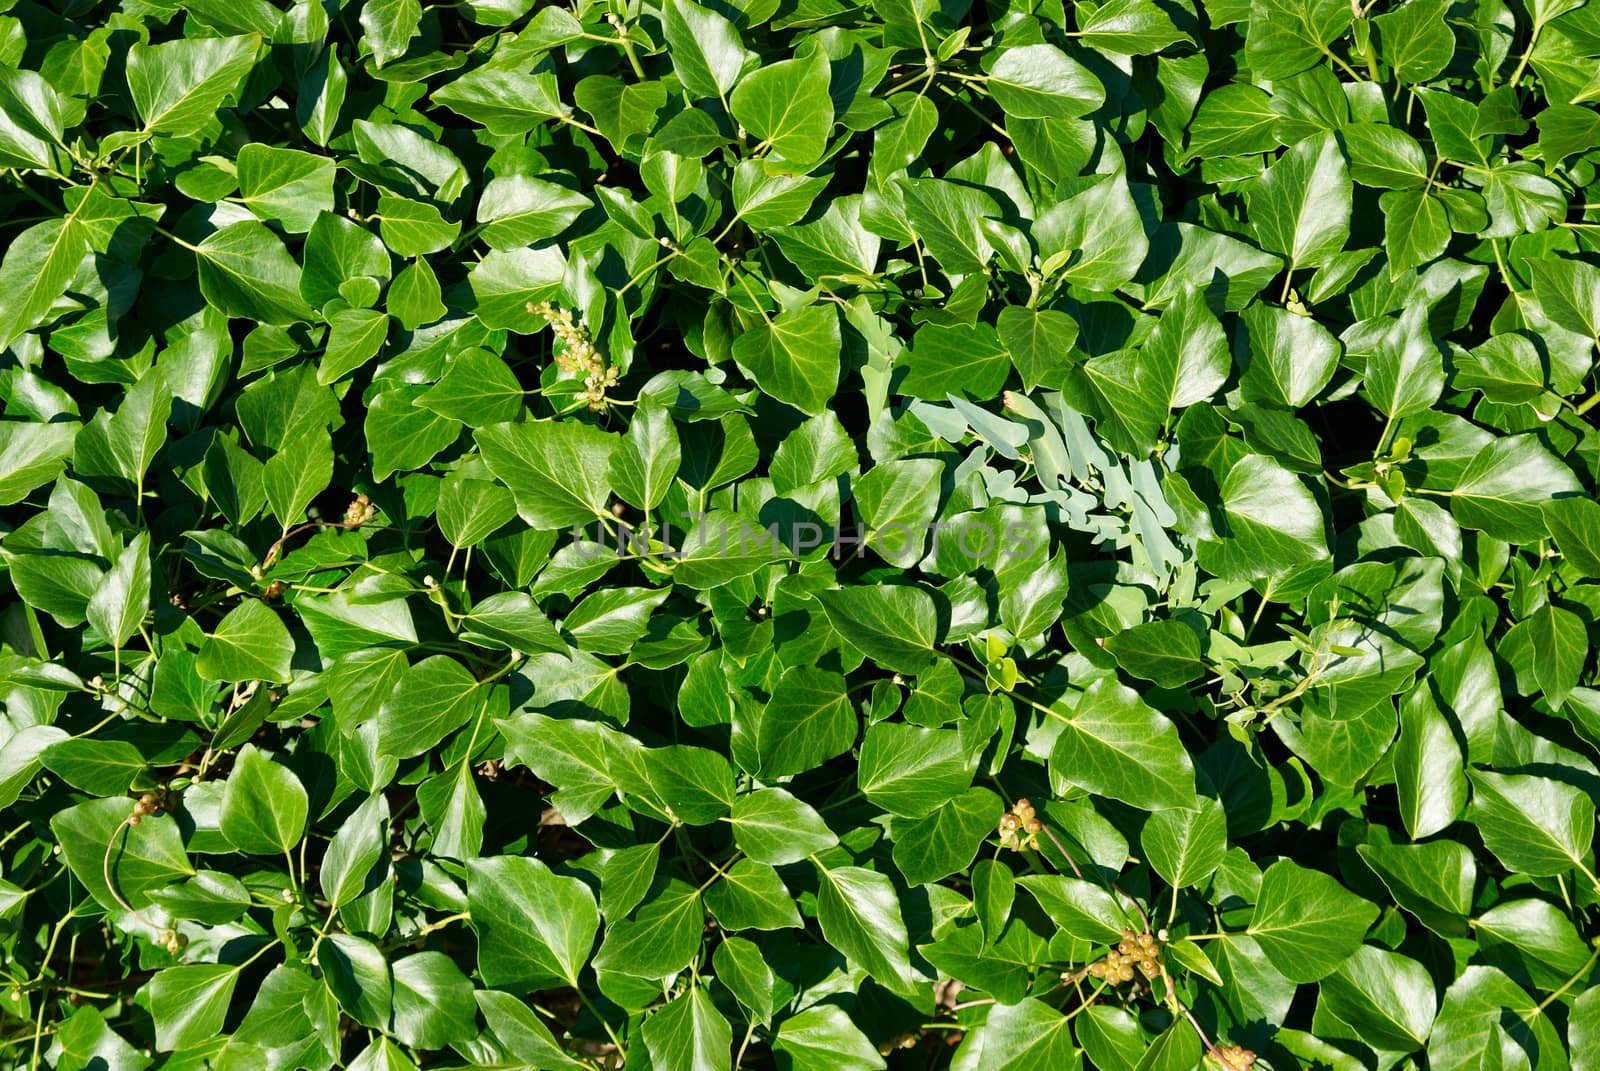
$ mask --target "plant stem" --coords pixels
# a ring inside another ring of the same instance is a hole
[[[1596,945],[1586,963],[1557,989],[1551,993],[1530,1012],[1524,1016],[1524,1022],[1530,1022],[1542,1014],[1546,1008],[1564,996],[1577,982],[1588,974],[1600,958],[1600,945]]]

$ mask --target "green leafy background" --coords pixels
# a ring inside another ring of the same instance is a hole
[[[0,1062],[57,1069],[848,1068],[1578,1071],[1600,1067],[1595,809],[1600,753],[1600,515],[1592,370],[1600,337],[1600,9],[1581,0],[1107,0],[720,0],[535,6],[534,1],[0,0]],[[788,539],[725,545],[743,526]]]

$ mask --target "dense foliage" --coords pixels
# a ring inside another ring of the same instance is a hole
[[[1084,0],[666,0],[627,4],[388,0],[0,0],[0,1065],[61,1069],[757,1068],[1180,1071],[1600,1069],[1595,794],[1600,788],[1600,512],[1592,372],[1600,325],[1600,7],[1580,0]]]

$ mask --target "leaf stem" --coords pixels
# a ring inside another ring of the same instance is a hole
[[[1523,1017],[1524,1022],[1529,1022],[1543,1014],[1546,1008],[1566,994],[1579,980],[1588,975],[1600,957],[1600,944],[1596,944],[1590,956],[1583,966],[1568,979],[1557,989],[1551,993],[1533,1009]]]
[[[585,1008],[597,1019],[619,1054],[626,1051],[618,1035],[594,1004],[579,986],[574,986],[574,991]]]

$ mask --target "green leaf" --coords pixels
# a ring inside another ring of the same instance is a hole
[[[780,1025],[773,1041],[774,1048],[784,1054],[794,1071],[882,1071],[886,1064],[872,1043],[843,1010],[832,1004],[819,1004],[785,1019]]]
[[[477,212],[483,239],[494,248],[507,249],[532,245],[558,236],[593,203],[587,196],[560,185],[520,173],[496,177],[488,183],[478,201]]]
[[[1255,908],[1246,933],[1252,937],[1274,967],[1293,982],[1316,982],[1334,971],[1354,953],[1380,912],[1373,904],[1348,891],[1333,878],[1318,871],[1306,869],[1286,859],[1278,861],[1264,872]]]
[[[730,111],[747,132],[769,146],[780,158],[804,168],[822,158],[833,123],[833,103],[829,94],[831,69],[823,52],[817,48],[808,59],[790,59],[757,68],[738,81],[729,100]]]
[[[1464,774],[1464,757],[1449,722],[1439,708],[1430,689],[1424,686],[1414,689],[1400,705],[1400,736],[1394,746],[1393,757],[1396,790],[1405,828],[1413,838],[1423,838],[1444,830],[1461,815],[1467,800],[1468,787]]]
[[[301,295],[301,271],[280,240],[260,222],[246,220],[232,223],[209,235],[194,251],[197,258],[200,288],[207,300],[228,315],[270,324],[289,324],[313,318]]]
[[[1490,852],[1511,871],[1538,876],[1555,876],[1586,866],[1594,833],[1595,807],[1588,794],[1575,787],[1543,776],[1473,770],[1468,775],[1473,787],[1473,801],[1469,816]]]
[[[20,501],[35,489],[56,479],[73,451],[75,427],[68,424],[43,424],[18,421],[0,421],[0,504],[12,505]]]
[[[381,754],[406,758],[426,751],[435,746],[451,732],[472,720],[483,707],[486,697],[479,683],[461,663],[446,655],[435,655],[424,659],[408,669],[393,693],[383,704],[377,715]]]
[[[752,859],[772,865],[783,865],[801,861],[838,843],[838,839],[814,808],[782,789],[773,788],[759,790],[740,797],[732,808],[731,821],[735,839],[741,851]]]
[[[455,356],[441,380],[416,400],[418,405],[440,415],[475,428],[481,428],[514,420],[522,410],[525,390],[504,361],[482,349],[473,348]]]
[[[387,800],[380,794],[374,794],[361,804],[347,819],[330,840],[318,873],[319,882],[324,898],[335,908],[351,903],[364,891],[369,875],[381,856],[387,843],[385,835],[389,819]]]
[[[1544,311],[1554,323],[1568,330],[1600,340],[1600,268],[1579,260],[1554,257],[1536,259],[1530,262],[1534,293]]]
[[[142,626],[150,605],[151,583],[151,569],[148,533],[141,532],[118,554],[114,565],[90,599],[85,611],[89,623],[115,648],[121,649]]]
[[[323,385],[336,383],[350,373],[360,368],[378,354],[388,336],[389,316],[374,309],[342,309],[330,318],[331,329],[326,350],[318,369],[318,382]]]
[[[989,194],[977,189],[938,178],[897,178],[897,186],[903,193],[910,228],[932,256],[948,274],[982,273],[993,252],[981,224],[984,218],[998,218],[1001,214],[997,203]]]
[[[1428,331],[1424,308],[1414,305],[1384,332],[1368,359],[1366,374],[1366,389],[1376,408],[1390,419],[1428,410],[1437,400],[1446,382],[1442,358]]]
[[[1058,1068],[1062,1071],[1075,1071],[1082,1066],[1080,1054],[1073,1042],[1068,1019],[1058,1011],[1042,1001],[1030,998],[1013,1005],[995,1005],[974,1036],[983,1055],[985,1068],[997,1071],[1022,1071],[1027,1068],[1042,1067]]]
[[[609,464],[618,439],[586,425],[565,421],[538,421],[515,424],[500,423],[477,429],[474,436],[492,473],[514,493],[520,517],[534,529],[549,530],[586,523],[606,514],[606,504],[610,494]]]
[[[81,738],[66,738],[49,745],[40,755],[42,765],[74,787],[98,796],[117,796],[128,792],[131,784],[147,769],[147,764],[138,749],[125,741]]]
[[[0,345],[8,346],[45,319],[52,305],[62,297],[88,250],[87,234],[75,215],[62,219],[50,219],[28,228],[13,240],[0,263],[0,281],[9,296],[5,311],[0,313]]]
[[[802,773],[851,748],[858,733],[856,713],[848,698],[845,680],[837,674],[807,666],[795,666],[785,671],[775,686],[770,699],[755,720],[753,744],[762,777],[772,777]]]
[[[1248,455],[1235,462],[1222,482],[1220,515],[1215,514],[1215,539],[1201,544],[1201,561],[1209,571],[1226,578],[1249,579],[1280,574],[1291,568],[1327,558],[1322,509],[1300,479],[1272,459],[1259,455]]]
[[[1600,577],[1600,504],[1584,497],[1569,497],[1553,500],[1546,505],[1544,511],[1547,525],[1564,559],[1586,577]]]
[[[664,1071],[712,1071],[730,1066],[729,1055],[733,1030],[702,987],[695,986],[679,999],[670,1001],[646,1020],[642,1032],[653,1066]]]
[[[332,211],[335,168],[332,159],[298,151],[250,143],[241,149],[236,162],[240,199],[258,219],[279,224],[289,233],[307,233],[324,211]]]
[[[221,1032],[241,968],[222,964],[195,964],[174,966],[158,972],[147,987],[150,1011],[156,1029],[156,1048],[166,1052],[189,1048],[217,1036]]]
[[[1266,172],[1249,196],[1250,215],[1256,235],[1264,247],[1285,256],[1291,269],[1320,266],[1342,249],[1349,237],[1351,216],[1351,183],[1343,155],[1335,139],[1327,135],[1295,144]]]
[[[1053,775],[1088,791],[1148,810],[1193,807],[1195,798],[1193,766],[1169,720],[1143,702],[1134,690],[1104,677],[1082,694],[1071,711],[1055,708],[1062,727],[1049,756]]]
[[[862,742],[857,780],[859,788],[868,799],[890,813],[913,819],[925,816],[966,790],[973,772],[959,733],[953,730],[931,729],[891,722],[880,722],[869,727]]]
[[[919,673],[931,663],[939,633],[936,607],[932,596],[921,588],[902,585],[887,585],[876,587],[854,587],[815,593],[813,597],[822,605],[833,628],[849,642],[885,668],[900,672]]]
[[[1287,78],[1319,63],[1328,52],[1328,47],[1344,33],[1353,18],[1350,7],[1335,0],[1251,0],[1245,54],[1251,70],[1257,77],[1274,80]]]
[[[383,281],[390,276],[390,257],[378,237],[349,219],[327,212],[318,216],[312,225],[303,248],[304,269],[301,274],[299,286],[301,295],[307,303],[320,308],[340,296],[340,289],[347,280],[364,276]]]
[[[258,600],[247,599],[231,610],[207,636],[198,653],[196,669],[203,679],[230,682],[257,680],[277,683],[288,681],[294,643],[287,629],[274,611]]]
[[[127,823],[134,810],[134,801],[121,795],[83,802],[52,815],[49,827],[73,876],[106,911],[124,910],[123,903],[137,910],[152,902],[152,892],[194,875],[175,819],[165,816],[143,818],[136,827]],[[11,748],[22,748],[25,743],[13,737]],[[108,870],[117,895],[105,881]]]
[[[1053,46],[1045,44],[1029,44],[1003,49],[989,71],[987,88],[1008,116],[1021,119],[1075,118],[1096,110],[1105,100],[1105,89],[1087,69]]]
[[[403,1043],[416,1049],[438,1049],[470,1040],[478,1034],[473,984],[446,954],[435,951],[422,951],[393,961],[393,1002],[390,1029]]]
[[[1092,48],[1123,55],[1151,55],[1162,51],[1171,45],[1190,40],[1189,35],[1178,29],[1168,15],[1151,0],[1111,0],[1080,21],[1078,25],[1082,42]]]
[[[733,343],[732,355],[766,391],[776,398],[809,414],[821,413],[839,384],[841,337],[837,315],[829,306],[806,306],[765,319],[740,335]]]
[[[564,1052],[547,1026],[520,1000],[501,990],[475,990],[474,997],[492,1033],[507,1053],[559,1071],[575,1070],[583,1066]]]
[[[312,500],[327,488],[332,479],[334,460],[331,443],[324,434],[308,432],[283,448],[267,461],[263,473],[263,485],[268,503],[285,530],[300,522]]]
[[[1407,957],[1370,946],[1362,946],[1339,969],[1322,980],[1319,989],[1319,1005],[1359,1031],[1362,1040],[1376,1049],[1403,1053],[1417,1051],[1426,1043],[1438,1007],[1432,980],[1422,964]]]
[[[364,0],[359,20],[364,32],[363,41],[369,48],[379,68],[406,53],[410,41],[416,34],[422,18],[422,10],[418,0]]]
[[[1148,255],[1149,245],[1142,216],[1124,173],[1119,172],[1094,179],[1091,185],[1041,214],[1035,226],[1035,237],[1047,271],[1063,256],[1068,257],[1060,273],[1062,279],[1095,291],[1114,291],[1131,281]]]
[[[894,861],[909,885],[930,884],[969,868],[986,837],[993,832],[1004,805],[994,793],[982,787],[972,787],[953,795],[926,815],[911,819],[896,818],[891,824]]]
[[[225,99],[236,93],[255,61],[262,43],[259,33],[239,36],[183,39],[156,45],[134,44],[127,55],[127,79],[132,99],[146,131],[178,136],[195,134],[212,122]]]
[[[609,481],[619,497],[634,507],[647,512],[655,509],[666,496],[681,464],[681,447],[675,425],[665,408],[654,405],[642,405],[637,410],[620,445],[612,454],[609,471]]]
[[[1191,628],[1176,621],[1160,620],[1139,625],[1108,638],[1105,645],[1122,668],[1134,676],[1153,681],[1163,687],[1176,687],[1198,677],[1204,672],[1199,639]]]
[[[744,858],[729,868],[722,880],[712,885],[706,892],[706,906],[723,929],[732,931],[800,928],[803,924],[792,896],[772,866]]]
[[[907,930],[900,911],[898,897],[890,880],[881,874],[855,866],[829,867],[816,863],[819,879],[817,914],[824,938],[848,959],[886,987],[896,992],[909,993],[916,983],[909,958]]]
[[[238,851],[256,855],[283,854],[299,843],[305,831],[308,809],[307,794],[298,777],[288,768],[275,762],[253,745],[247,745],[239,751],[225,785],[219,817],[219,830]]]
[[[1395,190],[1382,195],[1380,203],[1385,219],[1385,244],[1392,274],[1399,274],[1432,262],[1444,253],[1452,235],[1447,210],[1439,197],[1425,190]]]
[[[1079,329],[1077,323],[1065,314],[1054,310],[1039,310],[1008,307],[1000,311],[997,318],[998,334],[1023,382],[1024,388],[1030,391],[1041,385],[1056,385],[1067,366]]]
[[[1446,0],[1412,0],[1400,7],[1377,17],[1373,21],[1378,30],[1379,54],[1401,80],[1413,84],[1425,83],[1440,73],[1449,62],[1456,49],[1454,36],[1445,20]]]
[[[1173,809],[1154,812],[1146,821],[1140,835],[1141,846],[1152,868],[1175,889],[1199,884],[1209,877],[1222,863],[1227,848],[1227,824],[1225,810],[1217,801],[1199,796],[1197,809]]]
[[[593,896],[579,879],[555,876],[540,861],[523,857],[502,856],[469,862],[467,892],[471,926],[479,938],[478,967],[486,985],[524,992],[566,984],[576,986],[581,967],[588,960],[598,926],[598,914]]]
[[[627,972],[639,978],[662,979],[686,967],[699,951],[705,927],[705,911],[699,890],[683,881],[671,880],[662,890],[627,917],[609,924],[604,942],[594,960],[596,969]]]
[[[938,397],[948,394],[959,394],[975,400],[986,400],[997,395],[1011,369],[1010,355],[993,328],[987,326],[926,324],[918,331],[910,351],[901,362],[910,372],[895,385],[898,393],[921,397]]]
[[[1463,526],[1479,529],[1492,537],[1520,542],[1535,542],[1544,535],[1543,506],[1555,499],[1581,490],[1570,469],[1541,446],[1536,436],[1525,434],[1493,439],[1472,455],[1449,490],[1451,511]]]
[[[379,198],[375,215],[378,220],[383,243],[395,254],[404,257],[417,257],[444,249],[453,242],[460,231],[460,223],[446,221],[437,208],[432,205],[393,195],[384,195]]]
[[[716,11],[685,0],[670,0],[662,6],[662,25],[673,67],[684,87],[696,98],[726,98],[744,69],[756,58],[745,49],[736,26]],[[773,83],[772,88],[781,89],[784,83],[780,80]]]

